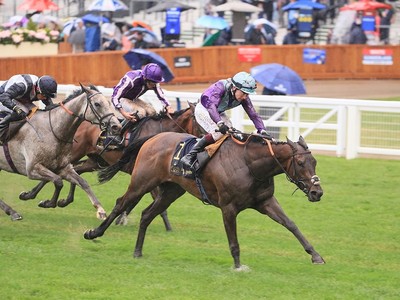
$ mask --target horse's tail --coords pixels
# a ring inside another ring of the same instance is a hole
[[[117,173],[128,163],[132,170],[134,164],[139,151],[143,145],[146,141],[155,135],[145,137],[141,138],[130,143],[124,150],[122,156],[117,163],[99,171],[98,174],[98,179],[99,183],[104,183],[108,181],[113,178],[116,173]]]

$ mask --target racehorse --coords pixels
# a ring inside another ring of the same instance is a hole
[[[87,121],[102,128],[107,128],[116,134],[120,131],[121,127],[119,120],[115,117],[111,104],[104,95],[99,92],[94,86],[88,87],[81,85],[81,89],[77,89],[63,101],[45,110],[38,110],[31,119],[27,120],[11,140],[2,146],[3,150],[0,154],[0,170],[23,175],[31,179],[54,183],[55,189],[52,199],[39,202],[39,207],[52,208],[56,207],[58,197],[63,185],[63,179],[81,187],[87,194],[90,200],[97,211],[97,217],[103,220],[106,216],[106,212],[92,191],[88,183],[76,173],[70,161],[74,135],[81,122]]]
[[[189,178],[178,176],[171,167],[171,163],[178,155],[176,151],[177,145],[191,136],[186,134],[172,133],[162,133],[149,139],[138,140],[136,149],[131,153],[136,160],[128,189],[124,195],[116,200],[116,204],[109,216],[95,229],[87,230],[84,234],[84,239],[94,239],[103,235],[109,226],[118,215],[129,206],[136,205],[145,194],[158,186],[160,191],[152,204],[145,209],[142,213],[137,240],[133,257],[141,257],[146,230],[156,215],[165,210],[186,191],[202,200],[208,199],[209,203],[221,209],[224,224],[234,265],[235,270],[244,270],[248,267],[241,265],[239,245],[237,236],[236,217],[241,211],[250,208],[268,216],[291,231],[301,244],[306,252],[311,255],[312,263],[321,264],[325,263],[322,257],[318,254],[293,222],[287,217],[274,195],[274,176],[285,172],[288,179],[304,192],[310,202],[319,201],[323,194],[319,179],[316,173],[316,161],[302,137],[297,142],[293,142],[288,139],[284,142],[270,141],[258,135],[241,134],[242,138],[239,142],[232,135],[225,139],[213,156],[203,168],[199,176],[201,184]]]
[[[94,126],[89,123],[82,123],[78,129],[74,137],[75,142],[72,147],[72,156],[71,161],[78,174],[95,171],[108,165],[115,165],[121,157],[122,153],[122,149],[118,149],[110,151],[103,151],[96,145],[102,130],[98,126]],[[181,110],[169,115],[164,112],[153,116],[148,116],[140,120],[137,124],[133,133],[132,139],[150,136],[161,132],[168,131],[189,133],[198,136],[205,132],[197,124],[194,117],[194,104],[189,103],[189,108]],[[41,182],[29,192],[22,192],[19,196],[21,200],[25,200],[34,199],[47,182]],[[74,198],[75,185],[71,183],[70,191],[66,199],[60,199],[57,203],[59,207],[64,207],[73,202]],[[116,222],[118,224],[127,224],[127,216],[131,210],[127,208],[127,211],[120,215]],[[171,230],[171,228],[166,211],[161,214],[167,230]],[[127,173],[131,172],[133,165],[127,164],[120,169]],[[85,160],[80,160],[86,156],[89,158]]]

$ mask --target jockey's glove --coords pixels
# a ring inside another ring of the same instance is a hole
[[[223,133],[221,134],[225,134],[229,131],[229,127],[227,125],[226,126],[224,122],[218,122],[217,124],[219,128],[219,132]]]
[[[260,131],[259,134],[263,137],[270,140],[273,140],[273,137],[264,129]]]
[[[26,118],[27,115],[26,114],[19,106],[15,105],[13,108],[13,111],[22,119]]]

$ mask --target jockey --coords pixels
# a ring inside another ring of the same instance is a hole
[[[254,108],[248,94],[255,94],[257,85],[255,80],[249,73],[243,72],[239,72],[231,78],[217,81],[205,90],[201,96],[199,102],[196,106],[195,111],[195,118],[198,124],[208,133],[196,143],[189,153],[181,159],[182,164],[187,167],[192,167],[196,158],[196,154],[204,150],[206,146],[213,143],[223,137],[232,125],[231,122],[225,113],[225,111],[241,105],[244,109],[256,128],[258,133],[268,138],[271,138],[265,128],[263,121]]]
[[[112,97],[111,95],[111,100],[114,106],[126,120],[133,122],[137,122],[137,116],[134,112],[130,113],[126,111],[121,103],[121,99],[125,98],[133,102],[149,90],[153,90],[158,98],[162,103],[168,113],[173,113],[174,111],[165,97],[160,85],[160,83],[165,81],[162,75],[162,69],[156,63],[149,63],[141,70],[136,70],[128,71],[120,80],[118,84],[114,87]],[[113,137],[113,144],[122,142],[120,137]]]
[[[34,107],[33,101],[42,101],[47,106],[53,104],[52,99],[56,97],[57,89],[57,82],[50,76],[46,75],[39,77],[29,74],[22,74],[20,75],[14,75],[1,86],[0,87],[0,112],[8,114],[0,121],[0,129],[7,127],[10,122],[26,118],[28,112]]]

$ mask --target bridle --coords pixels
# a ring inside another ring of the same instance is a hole
[[[297,173],[296,165],[294,161],[295,156],[309,154],[312,152],[306,149],[306,150],[302,152],[298,152],[297,150],[292,148],[293,152],[290,159],[287,164],[286,169],[277,158],[272,148],[271,140],[263,138],[267,145],[270,153],[273,158],[278,165],[285,174],[288,181],[295,184],[297,187],[293,193],[298,189],[302,190],[307,196],[312,188],[308,189],[305,183],[306,179],[302,178],[297,179]],[[310,180],[313,186],[320,185],[320,180],[317,175],[313,175]],[[256,177],[252,172],[250,168],[249,169],[251,174],[255,179],[259,181],[264,181],[261,179]],[[293,174],[292,176],[288,173],[292,165],[293,167]],[[246,145],[247,147],[247,142]]]
[[[110,123],[111,119],[114,114],[113,113],[109,113],[103,116],[96,110],[95,106],[91,100],[95,96],[102,93],[100,92],[96,92],[92,94],[86,93],[86,106],[83,115],[79,115],[67,108],[64,104],[68,102],[74,98],[68,100],[64,102],[60,102],[59,105],[70,115],[76,118],[81,122],[86,121],[90,123],[95,125],[99,125],[100,129],[103,130],[107,128]],[[64,141],[58,137],[55,133],[53,129],[51,118],[51,109],[49,112],[49,121],[51,130],[55,138],[61,142],[68,143],[72,143],[72,141]],[[89,107],[94,114],[97,121],[91,121],[86,118],[86,115]],[[109,118],[105,121],[103,121],[107,118]]]
[[[295,156],[307,154],[311,153],[312,152],[306,149],[302,152],[298,152],[297,149],[292,148],[293,154],[292,152],[291,158],[288,162],[287,168],[284,168],[284,167],[276,157],[276,156],[272,148],[271,142],[267,139],[263,139],[267,142],[268,148],[272,156],[276,162],[280,167],[285,174],[288,181],[295,184],[297,188],[293,193],[298,189],[302,190],[307,196],[312,188],[308,189],[307,190],[307,185],[305,183],[305,179],[302,178],[296,179],[293,178],[297,178],[297,170],[296,165],[294,161]],[[312,186],[315,186],[320,185],[320,180],[318,176],[317,175],[313,175],[310,179]],[[291,166],[293,166],[293,176],[290,175],[288,171],[288,169],[289,171]]]

